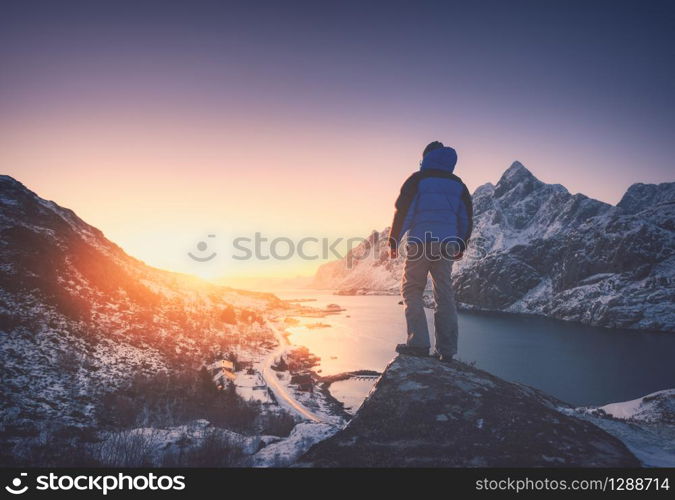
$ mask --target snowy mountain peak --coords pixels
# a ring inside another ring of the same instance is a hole
[[[533,175],[524,165],[516,160],[503,174],[496,185],[494,195],[499,198],[506,193],[511,192],[522,198],[545,184]]]
[[[25,186],[18,181],[12,177],[8,175],[3,174],[1,175],[0,176],[0,185],[5,185],[5,184],[9,185],[11,184],[23,187],[26,190]]]
[[[499,184],[504,183],[502,182],[515,183],[521,182],[524,180],[533,179],[539,181],[523,164],[518,161],[514,161],[511,165],[502,175],[498,183]]]
[[[7,175],[0,175],[0,203],[9,204],[15,204],[18,202],[20,197],[28,195],[28,196],[35,197],[36,195],[21,183],[12,177]]]
[[[636,213],[648,208],[670,203],[675,203],[675,181],[670,183],[650,184],[637,183],[630,186],[617,206],[629,213]]]
[[[512,171],[524,171],[531,174],[531,173],[520,161],[516,160],[511,164],[511,166],[505,171],[505,175],[506,174]]]
[[[483,194],[490,194],[494,193],[495,185],[489,182],[484,184],[483,184],[476,188],[473,195],[475,197],[476,195]]]
[[[51,243],[56,246],[63,246],[67,240],[76,236],[109,255],[116,254],[121,251],[116,245],[104,238],[103,233],[82,220],[71,210],[60,206],[54,202],[40,197],[20,182],[10,176],[2,175],[0,179],[0,233],[11,235],[20,228],[31,233],[41,235],[40,239],[52,239]]]

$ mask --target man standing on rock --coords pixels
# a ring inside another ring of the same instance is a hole
[[[424,306],[423,295],[427,282],[427,276],[431,274],[434,298],[436,303],[435,322],[435,351],[432,355],[445,362],[450,362],[457,353],[458,333],[458,320],[451,275],[453,261],[461,259],[472,232],[472,203],[470,193],[462,180],[453,173],[457,160],[457,154],[453,148],[444,146],[441,142],[433,141],[424,150],[420,170],[411,175],[404,183],[395,205],[396,209],[389,239],[391,257],[396,259],[402,237],[408,232],[402,289],[407,327],[407,343],[397,345],[396,351],[402,354],[429,356],[430,341]]]

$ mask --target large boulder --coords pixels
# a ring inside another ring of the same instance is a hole
[[[622,442],[589,422],[561,413],[560,409],[570,409],[569,405],[530,387],[505,381],[461,362],[442,363],[430,358],[398,356],[390,364],[360,409],[346,428],[311,448],[301,459],[298,465],[324,467],[532,467],[540,466],[621,467],[640,466],[639,462]]]

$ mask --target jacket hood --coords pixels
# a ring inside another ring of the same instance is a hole
[[[425,155],[421,163],[421,170],[423,171],[429,169],[443,170],[452,173],[454,170],[457,160],[457,153],[452,147],[444,147],[431,151]]]

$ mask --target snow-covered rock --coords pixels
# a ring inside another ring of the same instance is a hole
[[[240,465],[252,455],[256,454],[261,449],[284,439],[276,436],[246,436],[227,429],[211,426],[207,420],[201,419],[183,425],[165,428],[148,427],[101,433],[100,442],[89,445],[102,466],[123,467],[200,466],[200,460],[208,458],[211,466],[217,464],[218,454],[222,454],[222,462],[217,465],[227,466]]]
[[[307,422],[297,424],[292,431],[289,437],[266,446],[251,457],[248,465],[256,467],[285,467],[291,465],[313,445],[330,437],[340,428],[329,424]]]
[[[474,232],[465,257],[453,266],[454,284],[458,301],[464,308],[540,315],[601,326],[675,332],[675,182],[656,185],[635,184],[631,186],[619,204],[614,206],[577,194],[571,194],[563,186],[543,183],[519,162],[515,162],[502,176],[496,185],[486,184],[477,188],[473,195],[474,213]],[[317,271],[314,286],[320,288],[335,288],[340,293],[397,293],[403,269],[403,259],[387,260],[386,230],[380,233],[376,232],[344,259],[326,264]]]

